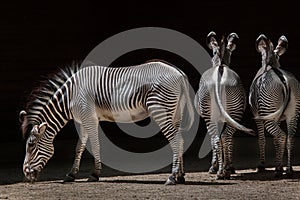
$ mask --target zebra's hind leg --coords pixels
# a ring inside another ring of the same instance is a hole
[[[81,158],[86,146],[87,139],[88,139],[87,135],[83,135],[82,137],[78,139],[76,149],[75,159],[73,164],[72,168],[68,174],[67,173],[65,179],[64,177],[64,182],[71,182],[75,181],[76,175],[78,173],[80,165]]]
[[[219,157],[218,149],[220,144],[218,144],[218,142],[220,139],[217,131],[218,127],[216,123],[215,123],[210,120],[208,120],[206,121],[208,133],[206,134],[209,134],[211,138],[212,157],[211,166],[208,172],[210,174],[217,174],[219,169]]]
[[[292,178],[293,176],[292,160],[293,154],[294,139],[294,135],[289,135],[287,138],[287,145],[286,143],[287,149],[287,164],[286,173],[288,178]]]
[[[287,152],[287,164],[286,173],[288,178],[292,178],[293,176],[292,160],[293,156],[294,146],[294,135],[296,131],[297,125],[297,117],[293,117],[292,119],[288,120],[287,121],[288,134],[286,146]]]
[[[233,134],[235,133],[236,129],[230,125],[227,124],[225,129],[223,133],[222,134],[222,144],[224,155],[224,170],[225,174],[224,178],[226,179],[230,179],[230,175],[235,173],[235,170],[232,163],[233,163]]]
[[[228,145],[228,141],[227,140],[231,137],[227,135],[222,135],[221,140],[223,154],[224,164],[223,162],[224,167],[222,177],[219,178],[226,179],[230,179],[231,172],[230,167],[230,163],[229,158],[230,154],[227,146]]]
[[[257,168],[257,172],[264,172],[265,170],[265,146],[266,142],[264,132],[264,125],[262,121],[260,120],[255,120],[256,122],[257,127],[258,131],[258,136],[259,152],[259,163]]]
[[[286,135],[284,131],[280,128],[278,122],[276,122],[272,120],[273,121],[265,121],[265,127],[266,129],[273,137],[276,155],[276,160],[275,158],[276,163],[275,172],[275,177],[280,177],[283,173],[283,160],[284,152],[286,145]]]
[[[221,122],[218,122],[215,127],[216,127],[214,134],[213,133],[215,140],[215,146],[217,154],[218,161],[217,159],[218,164],[217,179],[225,179],[224,161],[225,144],[223,140],[221,137],[223,130],[224,132],[225,124]]]
[[[183,168],[183,139],[181,133],[177,132],[177,133],[174,138],[170,140],[171,147],[173,152],[173,159],[172,170],[172,174],[168,179],[165,184],[166,185],[184,184],[185,182],[184,174],[185,175]]]
[[[210,167],[208,172],[210,173],[208,174],[217,174],[218,168],[218,163],[217,148],[215,141],[216,137],[215,139],[215,136],[212,136],[211,139],[212,155],[211,167]]]
[[[185,179],[184,177],[185,175],[183,163],[183,143],[184,143],[183,139],[181,135],[181,133],[177,133],[180,134],[180,137],[178,138],[180,146],[179,147],[179,172],[177,178],[177,183],[180,184],[185,184]]]
[[[276,136],[274,137],[274,141],[276,152],[276,162],[275,173],[275,177],[281,177],[283,173],[283,159],[285,147],[286,141],[286,135],[284,134],[279,135],[281,136]]]
[[[163,105],[150,103],[147,105],[149,114],[159,126],[162,132],[169,142],[170,143],[173,154],[172,173],[166,181],[165,185],[174,185],[177,183],[185,183],[184,177],[183,164],[183,139],[179,129],[182,117],[182,115],[179,111],[175,117],[171,115],[172,111],[172,108],[167,108]],[[151,95],[147,101],[152,102],[152,97]]]
[[[218,136],[216,136],[216,142],[215,140],[217,147],[218,162],[218,166],[217,179],[224,179],[225,177],[224,165],[223,160],[223,146],[221,138]]]

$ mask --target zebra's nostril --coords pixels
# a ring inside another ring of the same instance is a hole
[[[34,169],[29,166],[27,166],[26,168],[25,166],[24,173],[26,180],[27,180],[33,183],[34,182],[38,179],[38,177],[39,171]]]
[[[24,172],[27,174],[31,174],[35,172],[35,170],[28,165],[26,165],[25,168]]]

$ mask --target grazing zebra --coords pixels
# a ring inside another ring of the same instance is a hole
[[[211,173],[217,173],[217,178],[230,178],[231,171],[234,171],[232,164],[233,135],[237,129],[253,134],[255,133],[252,130],[240,125],[237,121],[241,120],[245,107],[246,95],[239,77],[234,71],[229,68],[230,60],[232,51],[236,48],[236,44],[238,37],[236,33],[232,33],[227,37],[228,43],[226,47],[223,38],[219,47],[215,32],[210,32],[207,37],[207,44],[209,48],[213,50],[212,63],[213,67],[203,73],[199,84],[199,88],[194,101],[197,112],[204,118],[207,127],[208,133],[211,137],[212,152],[212,165],[209,171]]]
[[[279,38],[277,47],[274,49],[272,42],[264,35],[260,35],[256,41],[256,49],[262,56],[262,66],[257,73],[250,87],[249,101],[253,115],[257,125],[258,133],[258,138],[260,154],[260,162],[257,170],[260,172],[265,170],[265,140],[264,129],[274,137],[274,142],[276,154],[276,159],[275,176],[281,176],[283,172],[283,159],[285,148],[287,149],[287,167],[286,171],[288,176],[293,176],[292,161],[292,157],[294,142],[294,135],[296,131],[298,118],[300,109],[300,85],[296,78],[290,73],[284,70],[280,69],[279,57],[287,51],[288,41],[284,35]],[[282,121],[286,121],[287,125],[287,134],[281,129],[280,124]]]
[[[194,119],[193,107],[189,95],[189,84],[186,75],[180,70],[162,61],[144,63],[137,66],[112,68],[114,67],[91,66],[72,68],[68,68],[58,73],[44,85],[35,91],[32,98],[29,102],[25,111],[21,111],[19,116],[22,123],[22,130],[23,136],[28,138],[26,146],[26,155],[23,166],[23,171],[27,179],[33,181],[37,181],[37,176],[54,153],[53,141],[56,135],[66,123],[72,119],[80,125],[80,138],[77,143],[75,160],[72,169],[67,175],[65,181],[74,181],[79,168],[81,157],[86,145],[88,139],[92,142],[91,150],[94,157],[95,167],[88,181],[98,181],[101,168],[100,150],[98,134],[98,125],[99,121],[121,122],[128,123],[139,121],[148,117],[152,117],[170,143],[173,151],[173,159],[172,174],[168,179],[166,184],[184,183],[183,158],[183,139],[181,133],[182,129],[190,129]],[[189,121],[185,128],[181,127],[183,113],[185,106],[187,106]]]

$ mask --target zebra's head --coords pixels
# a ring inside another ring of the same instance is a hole
[[[218,44],[217,37],[215,32],[210,32],[207,37],[206,42],[208,46],[213,52],[212,63],[214,68],[215,67],[219,66],[222,64],[226,64],[224,65],[229,66],[230,64],[231,53],[236,49],[237,42],[239,38],[237,34],[236,33],[232,33],[228,35],[227,40],[227,46],[225,43],[224,38],[223,36],[220,42],[220,45]]]
[[[267,68],[269,66],[277,68],[280,67],[279,59],[281,55],[283,55],[286,51],[288,47],[288,41],[286,37],[284,35],[279,38],[278,43],[275,49],[274,48],[273,44],[270,39],[269,39],[263,34],[262,34],[257,38],[256,43],[256,48],[259,53],[261,53],[262,57],[262,65]]]
[[[34,182],[37,180],[39,174],[48,161],[54,153],[54,147],[52,141],[47,141],[45,134],[48,125],[44,122],[40,124],[33,124],[28,121],[26,112],[21,110],[20,115],[20,120],[22,124],[22,133],[23,137],[26,141],[26,153],[23,165],[23,172],[25,176],[29,181]]]

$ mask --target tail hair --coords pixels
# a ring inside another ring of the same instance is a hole
[[[217,102],[217,104],[221,113],[224,117],[227,123],[231,124],[231,125],[237,129],[247,133],[254,136],[256,135],[254,131],[251,129],[247,128],[244,126],[235,121],[226,111],[223,106],[222,103],[220,96],[220,86],[221,76],[223,75],[221,75],[218,70],[216,73],[218,73],[217,83],[215,85],[215,90],[214,90]]]

